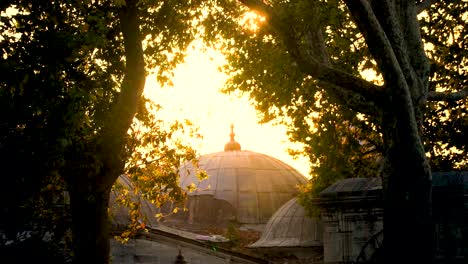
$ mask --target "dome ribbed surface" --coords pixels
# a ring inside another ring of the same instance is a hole
[[[199,187],[195,192],[189,193],[189,197],[204,196],[211,196],[215,199],[226,201],[234,208],[236,220],[241,223],[248,223],[253,224],[262,223],[266,223],[276,210],[298,193],[297,186],[306,182],[306,178],[290,166],[279,160],[270,156],[250,151],[228,151],[209,154],[201,156],[200,161],[200,168],[206,171],[210,178],[199,182],[194,172],[193,166],[189,163],[181,167],[180,171],[181,175],[180,179],[182,188],[194,183]],[[210,206],[203,204],[196,204],[200,208]]]
[[[117,180],[117,184],[120,185],[116,190],[114,187],[110,194],[109,206],[110,212],[110,217],[114,228],[122,228],[127,226],[131,221],[128,208],[124,206],[117,203],[116,198],[119,194],[120,187],[126,189],[131,193],[131,197],[132,201],[136,201],[140,203],[141,207],[140,209],[141,217],[138,221],[144,222],[148,226],[153,228],[159,226],[156,216],[158,210],[154,204],[138,195],[133,195],[133,186],[130,180],[127,175],[121,175]]]
[[[268,222],[264,232],[258,241],[249,246],[253,248],[289,247],[302,247],[323,246],[323,238],[322,240],[323,228],[321,222],[314,218],[308,217],[303,207],[297,202],[297,198],[293,198],[281,207],[271,218]]]

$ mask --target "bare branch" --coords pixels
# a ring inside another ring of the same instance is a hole
[[[431,5],[439,1],[437,0],[424,0],[424,1],[416,5],[416,10],[418,14],[429,8]]]
[[[405,48],[404,58],[399,60],[406,60],[406,56],[409,60],[410,64],[410,70],[402,68],[407,77],[408,83],[413,83],[410,87],[413,100],[426,96],[428,92],[430,68],[421,35],[419,22],[417,18],[417,11],[414,2],[410,1],[401,1],[399,9],[400,17],[400,22],[399,29],[403,32]],[[401,57],[403,55],[396,55]]]
[[[309,51],[309,56],[312,56],[318,59],[318,61],[324,64],[329,66],[331,65],[329,55],[326,48],[321,29],[310,30],[310,29],[306,32],[305,36],[305,40],[307,44]]]
[[[468,88],[464,88],[466,89],[456,92],[429,92],[428,99],[428,100],[433,101],[448,101],[452,102],[468,98]]]
[[[398,1],[382,0],[377,2],[373,1],[369,10],[368,14],[375,16],[378,22],[375,28],[375,32],[379,32],[378,26],[380,27],[393,51],[403,74],[408,84],[413,101],[427,95],[427,88],[429,68],[419,31],[418,21],[416,17],[415,6],[414,2],[410,1]],[[380,52],[378,50],[374,57]]]
[[[365,37],[368,48],[376,61],[382,73],[388,93],[387,105],[392,108],[391,118],[399,123],[396,133],[400,136],[409,139],[411,143],[415,143],[408,147],[415,153],[424,153],[423,146],[419,135],[418,124],[416,117],[416,113],[411,92],[404,73],[401,68],[391,43],[387,37],[386,33],[379,22],[372,8],[367,0],[344,0],[361,32]]]
[[[346,3],[355,21],[366,40],[369,50],[376,61],[381,71],[387,85],[391,87],[401,88],[398,94],[411,98],[404,74],[401,68],[391,43],[376,16],[372,8],[367,0],[345,0]]]
[[[304,37],[307,49],[307,56],[314,58],[319,62],[324,64],[328,66],[331,66],[329,54],[326,46],[320,21],[320,10],[317,6],[312,6],[310,11],[309,11],[312,15],[310,21],[306,21],[307,25],[305,31]]]
[[[376,105],[380,105],[383,100],[382,93],[383,88],[365,80],[320,62],[301,51],[299,43],[290,28],[281,21],[272,8],[260,0],[238,0],[248,7],[255,10],[265,17],[267,24],[280,35],[289,53],[295,60],[299,67],[303,72],[324,83],[330,84],[334,89],[329,90],[335,94],[338,90],[344,90],[337,96],[341,96],[345,93],[354,93],[363,99]]]

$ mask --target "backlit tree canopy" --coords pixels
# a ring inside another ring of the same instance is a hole
[[[413,263],[429,263],[431,259],[431,167],[444,170],[466,168],[466,95],[466,35],[467,1],[331,0],[306,1],[250,0],[180,1],[176,0],[38,1],[9,0],[0,2],[0,105],[2,114],[0,126],[1,154],[6,165],[3,175],[10,189],[2,194],[2,219],[12,219],[1,227],[14,226],[18,218],[28,222],[23,210],[34,195],[44,190],[69,190],[72,220],[74,261],[78,263],[105,263],[109,261],[107,209],[110,189],[129,161],[142,160],[143,169],[133,168],[137,179],[145,171],[174,166],[180,159],[194,157],[189,148],[184,154],[168,147],[152,154],[170,157],[151,169],[150,162],[158,159],[137,151],[129,131],[136,118],[160,132],[147,136],[132,138],[160,149],[169,135],[143,113],[147,103],[141,98],[148,69],[155,69],[159,83],[170,83],[172,69],[183,60],[186,46],[198,36],[224,50],[229,64],[224,70],[232,76],[226,90],[248,92],[266,121],[278,120],[289,125],[291,139],[305,144],[304,152],[309,156],[319,189],[340,177],[373,176],[379,171],[384,181],[385,215],[385,262],[398,263],[398,256],[405,255]],[[169,176],[167,184],[175,184]]]
[[[421,32],[426,48],[426,53],[431,63],[430,91],[455,92],[463,93],[468,85],[468,29],[466,25],[468,20],[468,3],[464,1],[453,1],[448,4],[441,2],[435,3],[420,15],[421,27]],[[427,116],[424,127],[425,133],[426,150],[430,156],[431,164],[434,170],[444,171],[453,170],[468,170],[468,148],[468,140],[466,136],[468,127],[467,100],[458,100],[448,97],[446,101],[429,101]]]
[[[294,153],[308,156],[311,163],[311,174],[319,181],[325,181],[314,185],[319,189],[341,178],[361,176],[376,176],[376,163],[382,151],[381,140],[375,132],[375,125],[371,117],[350,112],[348,106],[340,104],[344,99],[328,92],[299,68],[297,63],[289,55],[283,42],[275,38],[270,28],[257,15],[250,18],[261,27],[249,28],[245,26],[239,29],[239,33],[229,45],[232,52],[227,55],[231,62],[226,70],[233,75],[226,90],[230,92],[237,90],[247,92],[262,115],[264,122],[278,120],[288,126],[290,139],[304,144],[304,149]],[[345,6],[336,1],[326,3],[300,2],[293,4],[281,3],[279,8],[289,26],[299,32],[309,31],[309,33],[301,33],[301,44],[306,49],[312,51],[308,46],[315,45],[311,33],[309,29],[316,20],[326,25],[326,33],[322,37],[327,46],[326,53],[316,54],[320,59],[338,69],[350,72],[359,76],[359,71],[376,68],[365,46],[364,40],[351,19],[349,13],[344,12]],[[310,8],[330,10],[310,19]],[[242,45],[241,50],[235,47]]]
[[[204,35],[203,23],[207,17],[207,9],[213,15],[223,11],[215,2],[195,1],[138,1],[134,0],[80,1],[37,1],[7,0],[0,3],[0,75],[1,131],[0,151],[5,165],[2,175],[9,189],[1,195],[2,208],[1,219],[9,219],[0,229],[12,231],[3,243],[15,238],[17,231],[29,230],[38,223],[40,217],[29,211],[40,203],[31,203],[37,197],[44,199],[43,186],[56,191],[44,205],[49,207],[63,197],[63,189],[70,194],[71,222],[72,235],[71,240],[74,262],[79,263],[107,263],[109,259],[109,236],[107,211],[110,189],[127,164],[137,179],[143,178],[142,173],[152,171],[156,184],[152,199],[161,202],[166,191],[177,197],[183,197],[180,189],[173,189],[177,180],[174,170],[182,160],[195,158],[193,151],[182,142],[176,140],[176,132],[187,126],[183,122],[164,126],[145,110],[148,105],[142,96],[148,69],[154,70],[161,85],[169,83],[173,68],[183,60],[186,47],[196,38]],[[49,251],[37,248],[36,255],[32,254],[19,256],[40,261],[36,256],[41,254],[46,259]],[[132,133],[131,126],[137,118],[145,134]],[[143,147],[158,148],[153,151],[141,151]],[[140,190],[147,189],[142,181]],[[7,248],[5,253],[16,254]]]
[[[328,183],[344,177],[364,177],[377,175],[378,162],[383,151],[382,142],[376,131],[376,120],[366,112],[373,113],[372,109],[357,109],[360,115],[349,111],[350,107],[356,106],[360,102],[342,103],[342,98],[317,85],[317,81],[302,72],[288,54],[285,45],[272,31],[260,14],[252,12],[245,16],[235,35],[227,42],[229,65],[225,70],[233,76],[225,89],[229,92],[240,91],[248,94],[261,115],[264,122],[274,121],[286,124],[289,128],[290,139],[304,144],[304,149],[292,153],[309,156],[312,176],[329,174]],[[312,42],[311,24],[318,20],[324,33],[322,37],[326,46],[325,54],[315,55],[335,67],[379,84],[383,81],[374,59],[370,55],[362,34],[358,29],[344,3],[337,1],[314,1],[290,3],[279,1],[274,4],[290,30],[297,33],[304,50],[312,52],[312,45],[319,45]],[[459,0],[448,5],[441,3],[432,5],[424,4],[426,9],[420,11],[421,31],[427,55],[431,62],[430,91],[460,91],[466,86],[466,49],[465,45],[466,3]],[[424,129],[424,140],[427,145],[426,150],[430,155],[430,161],[435,170],[461,169],[466,162],[466,142],[462,136],[466,125],[466,100],[454,100],[450,102],[429,102],[428,108],[434,109],[426,114]],[[312,9],[324,10],[315,15],[311,14]],[[449,150],[456,145],[459,151]],[[334,171],[341,171],[335,175],[331,175]],[[456,118],[448,118],[452,114]],[[350,159],[348,163],[343,160]]]
[[[384,181],[384,209],[385,262],[396,263],[403,254],[411,262],[430,262],[432,257],[431,198],[431,162],[436,169],[461,169],[466,163],[466,140],[461,136],[466,129],[466,75],[465,40],[466,2],[374,0],[344,1],[274,1],[240,0],[252,12],[241,19],[247,20],[225,35],[229,65],[225,70],[233,76],[226,90],[247,92],[262,114],[264,121],[277,119],[290,125],[291,139],[305,143],[304,153],[310,157],[313,175],[330,177],[330,181],[319,182],[323,187],[338,177],[374,175],[380,174]]]

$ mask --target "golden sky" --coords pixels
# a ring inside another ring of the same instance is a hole
[[[255,108],[249,104],[247,97],[240,98],[234,95],[227,95],[220,92],[227,78],[225,74],[219,72],[218,67],[224,63],[223,57],[217,52],[213,50],[204,51],[195,46],[186,58],[185,63],[178,66],[175,71],[175,75],[172,81],[174,86],[161,88],[156,82],[154,76],[148,76],[144,95],[164,107],[158,114],[163,120],[189,119],[200,128],[203,140],[198,149],[201,154],[223,151],[225,143],[229,142],[230,124],[234,123],[235,140],[240,143],[243,150],[249,150],[269,155],[285,162],[306,176],[308,175],[308,164],[306,159],[294,160],[287,152],[288,147],[293,146],[288,141],[285,127],[276,125],[267,124],[259,125]]]

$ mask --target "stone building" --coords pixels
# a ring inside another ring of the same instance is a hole
[[[209,175],[208,179],[201,181],[197,179],[194,168],[190,162],[180,167],[180,186],[186,186],[192,183],[197,184],[197,190],[188,194],[186,205],[188,212],[182,212],[168,216],[161,222],[157,222],[153,216],[158,212],[152,203],[138,197],[132,197],[132,199],[140,199],[142,206],[142,220],[147,224],[148,232],[141,232],[127,244],[121,244],[112,240],[112,253],[113,263],[174,263],[179,257],[179,250],[187,263],[219,264],[224,263],[270,263],[265,258],[255,254],[251,255],[231,250],[224,246],[225,241],[215,236],[200,235],[198,225],[225,226],[232,223],[246,229],[263,230],[267,222],[278,209],[298,194],[298,185],[305,183],[306,178],[290,166],[281,161],[270,156],[250,151],[242,150],[240,144],[234,140],[234,134],[231,129],[231,139],[225,146],[224,151],[200,156],[199,165]],[[111,210],[113,214],[114,228],[122,227],[129,223],[128,211],[123,207],[115,203],[116,191],[111,194]],[[127,177],[121,176],[118,181],[121,186],[131,189],[131,183]],[[183,225],[173,225],[178,222],[183,222]],[[172,208],[165,208],[167,212],[171,212]]]
[[[263,154],[242,150],[231,131],[231,140],[225,145],[225,151],[203,155],[198,165],[210,175],[208,179],[199,182],[190,163],[181,166],[181,186],[197,183],[197,190],[189,194],[186,206],[189,212],[171,216],[161,223],[155,221],[156,208],[147,201],[141,200],[143,212],[141,221],[147,222],[148,232],[140,234],[128,244],[124,245],[112,241],[113,263],[173,263],[177,260],[189,263],[219,264],[224,263],[321,263],[325,264],[370,263],[379,257],[383,241],[383,207],[381,182],[379,178],[353,178],[340,181],[322,191],[314,203],[320,210],[320,219],[306,216],[304,208],[297,203],[297,186],[306,182],[306,178],[286,164],[272,157]],[[433,211],[436,263],[468,263],[468,172],[449,172],[445,173],[433,173]],[[202,236],[190,227],[207,223],[214,226],[225,226],[233,221],[242,227],[253,228],[262,232],[260,239],[247,247],[254,251],[254,255],[237,252],[225,247],[225,241],[213,239],[209,236]],[[125,209],[115,205],[115,198],[111,212],[114,212],[114,227],[122,227],[129,221]],[[123,176],[119,180],[121,185],[131,188],[131,182]],[[184,228],[178,228],[173,222],[182,222]]]
[[[223,240],[203,241],[199,239],[200,235],[195,233],[179,230],[163,225],[157,221],[155,215],[158,211],[154,204],[136,195],[132,195],[130,199],[137,201],[141,204],[141,217],[137,220],[145,223],[147,230],[139,232],[125,244],[111,238],[111,260],[113,264],[127,264],[140,263],[163,264],[180,263],[199,264],[215,264],[236,263],[240,264],[267,263],[267,261],[263,259],[223,249],[222,246]],[[117,236],[131,222],[127,208],[119,204],[116,199],[123,187],[133,193],[133,187],[129,178],[125,175],[121,175],[118,179],[118,187],[111,192],[110,199],[110,216],[112,223],[112,229]]]
[[[433,173],[433,214],[435,234],[436,263],[468,263],[468,172],[440,172],[438,173]]]
[[[334,263],[370,263],[378,259],[383,241],[383,206],[381,181],[377,178],[354,178],[340,181],[322,191],[319,198],[315,202],[321,209],[321,218],[324,228],[323,240],[324,244],[324,263],[329,264]],[[468,263],[468,172],[433,172],[433,213],[434,233],[435,263]]]
[[[363,249],[368,255],[365,260],[369,260],[380,245],[381,240],[376,240],[368,245],[369,241],[374,237],[378,237],[383,229],[383,213],[381,191],[382,191],[380,178],[353,178],[340,181],[330,186],[320,193],[320,198],[316,199],[316,205],[320,207],[321,213],[321,219],[324,229],[323,237],[324,249],[324,263],[354,263]]]

